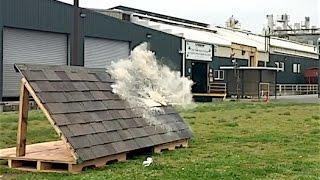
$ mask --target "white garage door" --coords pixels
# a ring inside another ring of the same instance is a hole
[[[3,41],[3,76],[4,74],[3,83],[3,97],[15,97],[19,95],[20,79],[21,78],[19,74],[15,72],[13,64],[18,63],[40,64],[55,65],[63,65],[67,64],[67,35],[27,30],[16,29],[12,28],[4,28]]]
[[[129,46],[129,42],[121,41],[110,40],[97,38],[85,38],[85,42],[84,63],[85,67],[94,68],[104,68],[111,64],[112,61],[116,61],[120,59],[127,58],[129,54],[130,51]]]

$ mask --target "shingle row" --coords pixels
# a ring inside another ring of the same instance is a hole
[[[56,114],[71,113],[96,111],[111,110],[112,113],[114,109],[119,111],[116,111],[121,114],[120,118],[128,118],[132,117],[132,112],[126,112],[126,109],[128,109],[128,107],[123,101],[117,100],[105,100],[103,101],[99,100],[96,100],[92,101],[86,101],[72,102],[68,102],[62,103],[64,102],[52,103],[45,103],[44,105],[51,113],[52,114]],[[56,98],[59,99],[60,97]]]
[[[79,92],[86,91],[111,91],[111,83],[109,82],[98,82],[78,81],[52,81],[47,80],[43,81],[29,81],[32,86],[35,92],[64,92],[81,91]]]
[[[33,81],[48,81],[46,80],[55,81],[66,81],[64,82],[73,81],[80,81],[99,82],[113,82],[113,80],[111,79],[109,74],[101,72],[95,72],[89,73],[86,71],[65,71],[61,70],[43,69],[31,70],[33,69],[29,70],[25,70],[24,72],[24,76],[28,79],[29,79]]]
[[[118,120],[117,122],[125,127],[138,127],[146,125],[145,121],[141,121],[141,116],[132,112],[123,110],[121,111],[125,112],[125,116],[120,113],[116,110],[102,110],[104,111],[99,111],[99,113],[91,112],[81,112],[62,114],[56,114],[52,115],[52,117],[55,121],[56,125],[60,126],[65,125],[73,124],[92,123],[101,122],[106,123],[110,123],[107,121],[111,121]]]

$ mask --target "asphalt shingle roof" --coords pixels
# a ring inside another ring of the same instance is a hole
[[[191,138],[192,134],[191,131],[174,109],[172,106],[160,107],[164,113],[157,114],[156,117],[160,123],[156,125],[149,124],[148,121],[129,107],[128,103],[121,99],[118,95],[113,93],[111,86],[114,81],[104,69],[90,69],[82,67],[68,66],[56,66],[19,64],[14,66],[27,80],[44,106],[50,114],[55,124],[66,138],[68,142],[82,161],[92,160],[101,157],[153,146],[178,140]]]

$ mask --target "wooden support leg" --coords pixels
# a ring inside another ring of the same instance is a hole
[[[25,86],[25,82],[23,80],[21,83],[20,95],[19,110],[19,117],[18,126],[17,137],[16,156],[23,156],[25,155],[26,147],[26,141],[27,127],[27,123],[29,104],[29,93]]]

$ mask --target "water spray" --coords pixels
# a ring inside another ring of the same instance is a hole
[[[173,71],[165,65],[159,64],[154,53],[147,49],[147,43],[142,43],[131,51],[131,55],[127,59],[122,59],[116,62],[112,62],[110,67],[107,70],[115,80],[115,82],[112,86],[113,92],[119,95],[123,99],[127,101],[132,108],[140,107],[138,109],[149,122],[151,124],[156,124],[157,122],[156,118],[153,118],[154,114],[161,113],[161,106],[176,105],[186,106],[192,104],[192,100],[191,87],[193,83],[192,81],[185,77],[181,77],[180,72]]]

